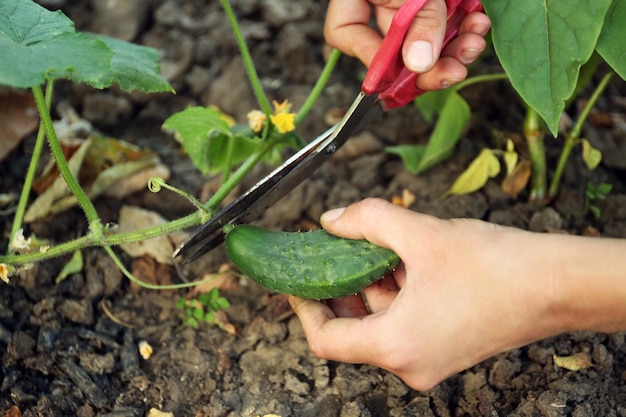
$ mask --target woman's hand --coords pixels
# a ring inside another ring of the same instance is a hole
[[[392,371],[415,389],[428,389],[450,376],[498,353],[570,330],[614,331],[626,329],[626,240],[590,238],[557,234],[538,234],[471,219],[442,220],[405,209],[377,199],[367,199],[343,209],[333,210],[322,215],[322,225],[329,232],[346,238],[365,239],[396,252],[404,262],[391,274],[363,290],[363,296],[357,295],[321,302],[291,296],[290,301],[303,326],[312,352],[319,357],[350,363],[367,363]]]
[[[408,33],[402,51],[406,67],[421,75],[417,80],[417,87],[426,90],[436,90],[458,83],[467,77],[466,66],[475,61],[486,46],[485,37],[490,28],[490,19],[483,13],[471,13],[462,21],[458,37],[449,44],[443,51],[441,50],[446,27],[447,6],[445,0],[429,0],[419,13]],[[330,0],[325,27],[325,36],[328,43],[332,46],[351,56],[355,56],[368,67],[376,53],[396,11],[403,4],[405,0]],[[373,4],[375,14],[380,33],[368,26]]]

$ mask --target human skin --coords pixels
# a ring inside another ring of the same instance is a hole
[[[417,87],[426,90],[436,90],[458,83],[467,77],[467,65],[475,61],[486,46],[485,37],[490,28],[490,19],[483,13],[471,13],[461,23],[458,36],[442,51],[447,9],[444,0],[430,0],[423,7],[408,32],[403,45],[403,58],[406,67],[421,74],[417,81]],[[324,31],[327,42],[332,46],[336,47],[346,54],[356,57],[368,67],[382,42],[382,37],[386,32],[393,16],[405,0],[330,0]],[[372,4],[379,31],[372,29],[368,24],[371,13]]]
[[[555,234],[539,234],[472,219],[444,220],[411,211],[377,199],[366,199],[345,208],[332,210],[321,216],[322,226],[332,234],[353,239],[364,239],[394,250],[403,262],[394,272],[364,290],[363,294],[319,302],[290,296],[291,306],[300,319],[312,353],[321,358],[350,363],[367,363],[391,371],[416,390],[430,389],[448,377],[499,353],[568,331],[585,330],[608,332],[626,330],[626,240]]]
[[[499,353],[560,333],[577,330],[608,332],[626,330],[626,240],[581,237],[556,234],[538,234],[471,219],[444,220],[410,211],[381,200],[368,199],[321,215],[322,226],[329,232],[346,238],[365,239],[393,250],[401,257],[402,263],[394,272],[363,290],[362,294],[321,302],[290,296],[291,306],[300,319],[312,352],[322,358],[351,363],[368,363],[391,371],[417,390],[429,389],[448,377]],[[403,49],[405,64],[422,74],[417,78],[418,87],[428,90],[439,89],[460,81],[467,76],[466,65],[472,62],[484,48],[484,37],[489,28],[489,19],[482,13],[469,14],[462,23],[459,37],[439,53],[445,25],[445,1],[431,0],[424,8],[407,36]],[[328,42],[369,65],[382,40],[380,34],[367,27],[370,9],[366,0],[330,0],[325,32]],[[384,35],[392,15],[404,0],[377,0],[375,8],[377,21]],[[413,48],[416,40],[426,40],[432,49],[420,44]]]

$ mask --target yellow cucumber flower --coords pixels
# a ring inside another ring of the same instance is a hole
[[[295,113],[279,113],[278,114],[270,116],[271,121],[278,131],[278,132],[282,134],[295,130]]]
[[[284,113],[288,113],[291,109],[291,104],[288,99],[285,99],[282,103],[278,103],[278,102],[274,100],[272,101],[274,108],[275,109],[274,114]]]
[[[263,127],[266,120],[266,115],[262,111],[258,110],[251,110],[247,115],[249,125],[252,130],[257,133],[262,131]]]

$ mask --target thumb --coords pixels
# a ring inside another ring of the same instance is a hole
[[[342,237],[352,239],[365,239],[377,245],[394,250],[404,260],[402,252],[413,233],[410,229],[419,215],[409,210],[380,199],[368,198],[344,208],[335,209],[326,212],[320,217],[322,227],[330,233]]]
[[[404,41],[402,53],[405,66],[412,71],[418,73],[422,73],[431,69],[435,64],[440,55],[445,34],[447,21],[447,6],[445,0],[429,0],[419,12],[409,30]]]

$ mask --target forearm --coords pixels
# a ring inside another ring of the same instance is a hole
[[[546,236],[545,243],[547,248],[543,255],[553,259],[547,259],[555,285],[553,285],[555,305],[554,311],[569,330],[590,330],[604,332],[626,330],[626,239],[591,238],[553,235],[555,236]]]

